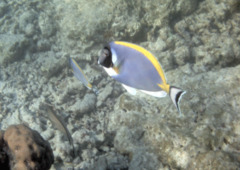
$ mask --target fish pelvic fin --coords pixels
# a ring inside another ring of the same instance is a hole
[[[184,91],[179,88],[174,86],[170,86],[169,93],[169,95],[172,101],[176,107],[181,117],[181,111],[179,105],[179,101],[180,103],[181,97],[187,92],[185,91]]]

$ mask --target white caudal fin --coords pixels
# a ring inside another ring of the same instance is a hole
[[[170,86],[170,90],[169,95],[172,101],[176,107],[180,115],[181,115],[181,111],[179,105],[179,103],[183,94],[186,92],[184,91],[179,88],[172,86]]]

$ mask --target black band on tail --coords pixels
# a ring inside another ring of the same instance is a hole
[[[180,112],[179,104],[181,97],[185,92],[186,91],[184,91],[179,88],[174,86],[170,86],[170,88],[169,95],[172,101],[176,107],[180,115],[181,115],[181,110]]]

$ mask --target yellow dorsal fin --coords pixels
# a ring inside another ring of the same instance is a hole
[[[146,57],[148,58],[148,59],[153,65],[156,69],[160,76],[163,82],[162,84],[165,86],[167,85],[165,75],[164,77],[164,73],[157,59],[148,51],[142,47],[139,46],[131,43],[123,42],[119,41],[115,41],[115,44],[117,44],[129,47],[134,49],[140,52]],[[169,92],[169,87],[168,90]]]

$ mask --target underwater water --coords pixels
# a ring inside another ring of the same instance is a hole
[[[239,169],[240,165],[240,13],[240,0],[153,0],[149,1],[113,0],[49,0],[0,0],[0,125],[1,135],[10,125],[23,124],[39,133],[52,149],[54,157],[54,162],[50,169],[55,170],[77,169],[82,170],[128,170],[209,169]],[[110,77],[98,63],[99,52],[105,44],[112,41],[125,41],[139,45],[150,51],[160,63],[165,74],[167,82],[186,91],[181,100],[180,105],[182,115],[180,116],[169,96],[158,98],[140,93],[133,95],[129,94],[120,83]],[[73,58],[81,68],[87,80],[98,92],[92,90],[85,87],[87,83],[83,83],[76,78],[69,63],[69,58]],[[13,141],[26,144],[17,138]],[[0,151],[4,150],[2,146],[0,141]]]

